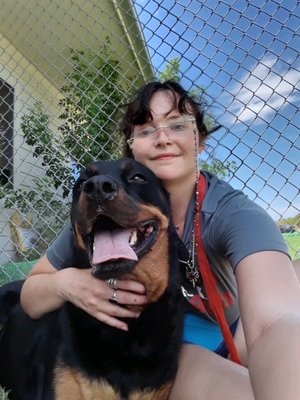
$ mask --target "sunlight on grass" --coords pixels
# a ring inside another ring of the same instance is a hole
[[[300,258],[300,233],[289,233],[287,234],[283,234],[284,238],[286,241],[288,245],[291,257],[294,259]]]

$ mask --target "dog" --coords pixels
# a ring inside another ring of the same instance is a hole
[[[148,303],[144,306],[129,306],[134,310],[139,310],[139,318],[126,318],[129,331],[123,331],[102,323],[67,301],[60,310],[49,313],[38,320],[32,320],[21,309],[19,298],[22,282],[11,282],[0,289],[0,322],[4,327],[0,344],[0,385],[8,390],[10,400],[164,400],[168,398],[177,371],[179,354],[182,342],[183,308],[180,267],[178,252],[179,239],[170,219],[170,206],[168,196],[157,177],[147,168],[133,159],[126,158],[119,160],[94,162],[82,172],[74,186],[71,210],[71,223],[76,244],[89,261],[82,267],[91,269],[91,274],[100,279],[128,279],[140,282],[145,286]],[[111,241],[116,244],[115,248],[110,246]]]

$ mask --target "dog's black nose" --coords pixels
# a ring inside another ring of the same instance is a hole
[[[113,200],[117,195],[117,184],[113,180],[113,179],[107,176],[100,176],[98,175],[91,178],[86,181],[83,187],[83,192],[91,198],[98,200],[98,199],[105,200]]]

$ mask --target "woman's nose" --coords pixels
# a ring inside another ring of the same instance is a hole
[[[167,131],[167,128],[165,127],[159,127],[155,133],[155,144],[158,145],[163,145],[168,143],[171,141]]]

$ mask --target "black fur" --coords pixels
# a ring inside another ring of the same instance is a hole
[[[145,389],[154,390],[173,380],[177,370],[178,357],[181,344],[183,310],[180,289],[179,263],[177,256],[178,238],[170,223],[168,230],[170,264],[169,284],[164,292],[156,301],[149,304],[138,319],[128,319],[129,331],[125,332],[111,327],[96,320],[70,303],[66,303],[59,311],[50,313],[39,320],[32,320],[22,310],[19,303],[19,294],[23,282],[14,282],[0,288],[0,323],[4,325],[3,333],[0,343],[0,385],[10,390],[10,400],[55,400],[54,387],[54,372],[57,365],[74,368],[92,380],[104,379],[121,393],[120,400],[126,400],[132,391]],[[169,205],[168,198],[159,181],[148,169],[130,158],[116,161],[95,163],[83,172],[74,187],[71,217],[73,226],[82,227],[82,237],[86,244],[89,239],[89,234],[85,232],[82,210],[78,214],[78,202],[82,201],[83,191],[85,196],[80,208],[89,204],[89,214],[98,204],[103,211],[94,221],[94,226],[101,227],[102,220],[106,230],[122,223],[122,216],[118,216],[114,222],[110,218],[110,211],[105,211],[106,204],[117,196],[122,197],[122,206],[128,214],[134,215],[135,207],[141,204],[154,205],[165,215],[169,216]],[[122,277],[122,267],[127,273],[139,266],[120,261],[116,270],[111,262],[101,276],[101,268],[97,268],[96,275],[104,279],[111,276]],[[126,204],[127,200],[131,200],[131,204]]]

